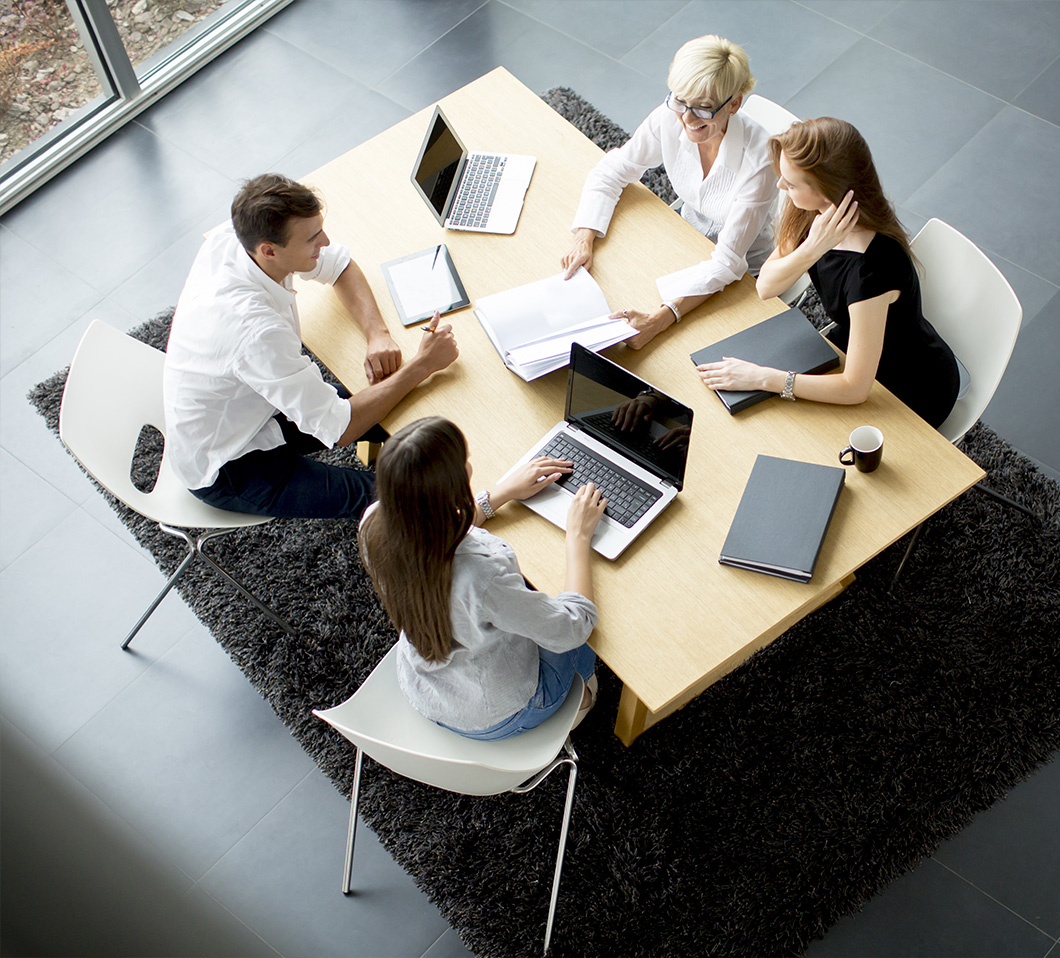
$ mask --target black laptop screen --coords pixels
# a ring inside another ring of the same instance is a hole
[[[414,174],[416,181],[440,217],[446,216],[446,203],[455,178],[458,174],[464,150],[440,113],[435,116],[433,125],[425,143],[422,156]]]
[[[662,478],[671,480],[678,489],[682,488],[692,423],[693,411],[612,362],[575,343],[572,348],[566,407],[566,419]]]

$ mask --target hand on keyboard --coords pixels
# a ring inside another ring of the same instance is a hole
[[[571,472],[573,464],[568,460],[549,457],[538,457],[513,470],[490,490],[491,503],[495,509],[506,502],[513,500],[526,500]]]
[[[586,542],[592,538],[607,505],[607,501],[593,483],[589,482],[581,487],[575,495],[568,510],[566,531],[567,537]]]

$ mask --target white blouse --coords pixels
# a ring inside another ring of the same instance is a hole
[[[740,279],[749,270],[755,274],[773,249],[772,212],[778,193],[768,147],[769,133],[754,120],[739,113],[731,116],[716,159],[707,177],[703,176],[698,146],[687,139],[680,116],[663,105],[654,109],[624,145],[607,153],[587,177],[572,229],[593,228],[599,236],[604,236],[623,187],[640,179],[644,172],[663,163],[676,194],[683,200],[682,217],[717,245],[711,258],[690,269],[681,269],[679,282],[669,284],[667,297],[711,294]]]

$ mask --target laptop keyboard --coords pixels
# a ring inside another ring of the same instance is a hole
[[[600,459],[597,455],[564,433],[559,433],[536,455],[569,460],[575,464],[572,472],[561,477],[556,483],[573,493],[590,480],[602,491],[603,497],[609,501],[604,513],[625,527],[632,527],[663,494],[611,463]]]
[[[484,227],[486,223],[505,166],[506,158],[500,155],[480,154],[473,154],[468,159],[463,172],[458,196],[451,211],[447,225],[451,227]]]

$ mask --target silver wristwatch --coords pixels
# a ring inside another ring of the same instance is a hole
[[[785,385],[781,393],[779,394],[781,399],[792,401],[796,399],[793,392],[796,373],[793,370],[786,373]]]
[[[483,490],[475,495],[475,501],[481,510],[486,521],[495,517],[496,513],[492,506],[488,490]]]

